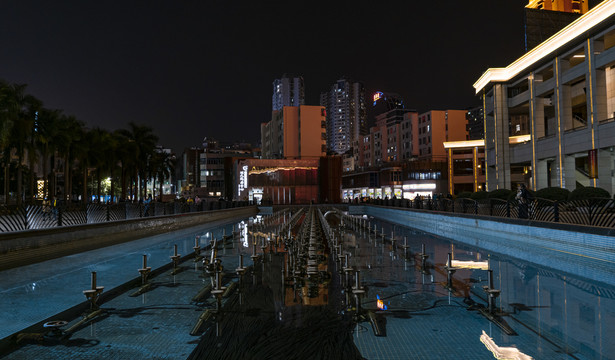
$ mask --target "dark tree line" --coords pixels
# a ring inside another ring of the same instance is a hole
[[[174,170],[174,155],[157,150],[158,138],[150,127],[129,122],[128,128],[110,131],[100,128],[87,129],[83,122],[72,116],[64,114],[62,110],[44,108],[42,101],[27,93],[25,85],[9,83],[0,79],[0,136],[1,162],[3,171],[0,175],[5,204],[12,198],[19,205],[33,202],[39,192],[37,182],[42,179],[44,198],[56,198],[73,202],[78,195],[86,203],[92,194],[101,197],[103,179],[111,179],[110,194],[112,199],[119,195],[121,199],[141,199],[145,197],[147,180],[158,184],[161,195],[163,182],[170,178]],[[94,179],[94,186],[88,187],[89,177]],[[63,181],[58,181],[58,174],[62,174]]]

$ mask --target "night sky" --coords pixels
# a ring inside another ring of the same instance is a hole
[[[528,0],[418,1],[250,1],[172,0],[164,1],[95,1],[3,0],[0,4],[0,77],[10,82],[28,84],[28,92],[42,100],[46,107],[59,109],[82,120],[89,127],[101,127],[111,130],[125,128],[130,121],[152,126],[162,145],[181,153],[184,147],[199,145],[205,135],[224,141],[245,141],[256,143],[260,140],[260,123],[270,120],[272,81],[285,73],[304,75],[307,105],[318,105],[320,92],[326,90],[343,75],[364,83],[369,97],[376,90],[401,93],[407,106],[421,112],[434,109],[462,109],[480,104],[471,86],[487,68],[506,66],[523,54],[523,8]]]

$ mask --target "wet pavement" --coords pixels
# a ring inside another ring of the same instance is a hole
[[[219,305],[208,290],[200,301],[193,298],[207,286],[211,289],[213,274],[203,270],[202,263],[188,259],[179,265],[183,270],[174,275],[168,270],[151,279],[151,288],[142,295],[131,297],[132,289],[102,304],[102,314],[78,327],[70,336],[54,336],[50,333],[42,341],[24,338],[18,349],[6,355],[7,359],[67,358],[75,359],[187,359],[486,359],[513,354],[519,358],[550,359],[614,359],[615,345],[608,334],[612,334],[615,314],[615,290],[608,285],[589,281],[572,274],[555,272],[546,264],[542,266],[484,251],[375,219],[363,219],[377,229],[377,235],[347,217],[339,227],[339,217],[329,216],[333,237],[328,241],[321,237],[319,245],[310,244],[313,275],[298,270],[303,261],[289,241],[267,242],[257,234],[273,239],[272,233],[278,231],[290,217],[267,217],[266,226],[251,227],[251,237],[244,230],[218,249],[217,256],[222,263],[221,284],[231,290],[221,296]],[[493,273],[492,288],[499,291],[492,313],[488,311],[489,270]],[[190,253],[196,231],[182,233],[185,241],[178,251],[183,254]],[[357,312],[356,270],[360,271],[360,286],[364,291]],[[166,264],[173,244],[167,240],[160,242]],[[235,274],[241,253],[246,270],[242,277]],[[83,282],[78,289],[88,288],[89,272],[81,270]],[[141,260],[131,258],[130,271],[136,272]],[[297,239],[303,217],[292,230]],[[68,319],[64,331],[81,319]],[[28,286],[15,281],[12,288]],[[252,252],[260,255],[252,264]],[[253,223],[246,218],[242,224]]]

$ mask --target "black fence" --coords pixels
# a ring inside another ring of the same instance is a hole
[[[413,200],[401,199],[394,199],[384,200],[378,199],[365,203],[357,204],[372,204],[386,206],[429,210],[446,212],[493,216],[572,224],[612,228],[615,227],[615,200],[607,198],[597,198],[569,201],[552,201],[547,199],[537,198],[527,203],[520,203],[516,201],[507,201],[499,199],[486,199],[476,200],[464,198],[453,199],[441,198],[439,199],[417,199]]]
[[[90,224],[147,217],[226,209],[254,205],[249,201],[226,201],[205,202],[189,204],[180,202],[154,202],[149,204],[137,203],[101,204],[67,204],[54,207],[42,205],[32,205],[18,206],[4,205],[0,206],[0,232],[9,232],[38,229],[46,229],[55,227],[85,224]]]

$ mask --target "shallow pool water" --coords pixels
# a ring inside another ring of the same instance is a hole
[[[130,297],[130,291],[102,304],[105,314],[78,329],[69,339],[27,344],[8,354],[6,358],[59,358],[244,359],[354,359],[492,359],[498,356],[541,359],[614,359],[615,345],[611,339],[615,313],[615,289],[608,285],[587,280],[573,274],[556,272],[547,264],[534,264],[508,256],[503,256],[372,218],[366,219],[373,231],[352,224],[348,218],[340,228],[339,217],[329,216],[331,226],[342,249],[335,249],[333,243],[324,241],[314,249],[316,272],[310,276],[294,274],[289,243],[265,244],[243,230],[217,252],[223,266],[223,285],[234,289],[217,303],[210,294],[196,302],[193,297],[212,282],[209,276],[190,258],[180,265],[184,270],[175,275],[166,272],[152,279],[152,289],[137,297]],[[12,304],[4,304],[3,323],[25,319],[11,333],[39,320],[11,313],[10,309],[37,312],[34,305],[18,306],[21,298],[50,298],[45,314],[60,312],[63,306],[57,298],[66,298],[66,291],[57,291],[64,286],[75,289],[74,302],[84,301],[81,291],[89,286],[89,271],[98,271],[100,284],[120,284],[127,280],[113,274],[125,272],[134,278],[144,249],[152,256],[148,266],[156,267],[168,263],[175,243],[182,255],[192,251],[195,235],[201,235],[201,245],[207,245],[207,229],[189,229],[179,234],[129,243],[112,256],[103,249],[57,260],[51,269],[33,265],[29,274],[40,277],[33,285],[15,278],[0,283],[3,292],[15,298]],[[486,316],[489,269],[492,273],[492,288],[500,291],[494,305],[495,322]],[[266,226],[251,228],[251,232],[271,236],[289,217],[270,218]],[[358,269],[365,294],[360,297],[359,312],[353,289]],[[197,326],[198,318],[218,307],[220,311]],[[239,254],[248,268],[243,276],[238,276]],[[222,227],[216,227],[213,237],[221,237]],[[230,235],[233,225],[225,225],[224,231]],[[250,256],[254,253],[261,256],[253,263]],[[345,266],[353,267],[346,279]],[[242,224],[252,224],[255,219],[245,219]],[[17,274],[26,268],[10,270]],[[74,323],[80,319],[67,319]]]

